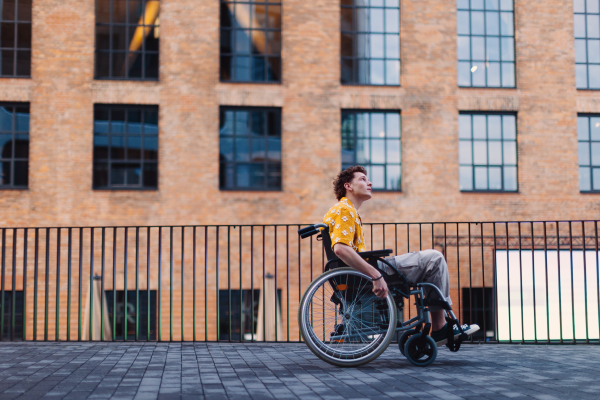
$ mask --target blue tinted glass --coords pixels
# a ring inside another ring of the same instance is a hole
[[[484,12],[477,11],[473,11],[472,13],[471,11],[471,34],[474,35],[482,35],[485,33],[484,28]]]
[[[30,116],[28,109],[17,107],[15,111],[15,131],[22,132],[29,132],[29,128]]]
[[[470,37],[468,36],[458,36],[457,39],[457,45],[458,59],[461,60],[470,60],[471,55],[470,50]]]
[[[487,55],[486,59],[489,61],[500,61],[500,41],[498,37],[487,37],[486,40],[486,49]]]
[[[2,131],[9,132],[13,130],[13,108],[11,107],[0,107],[0,131]]]
[[[391,33],[399,33],[399,24],[400,18],[398,9],[385,9],[385,31]]]
[[[578,139],[581,140],[589,140],[589,121],[588,117],[578,117],[577,120],[577,127]]]
[[[578,153],[579,165],[585,166],[589,166],[590,164],[590,143],[588,142],[580,142],[578,145]]]
[[[486,21],[486,34],[489,35],[498,35],[499,33],[499,13],[497,12],[487,12],[485,13]]]
[[[470,33],[470,23],[469,12],[467,11],[458,11],[457,14],[457,32],[458,34],[462,34],[469,35]]]
[[[220,159],[228,161],[233,161],[233,139],[225,138],[221,138],[220,141]]]
[[[584,168],[579,168],[580,188],[581,191],[590,191],[591,189],[591,179],[590,168],[588,167],[582,167]]]
[[[235,157],[236,161],[250,161],[249,148],[249,139],[245,138],[238,138],[235,142]]]
[[[401,133],[400,124],[400,115],[396,113],[386,113],[386,137],[391,138],[396,138],[400,137]]]
[[[220,120],[220,135],[233,135],[235,122],[234,120],[235,112],[230,110],[228,111],[221,111]]]
[[[513,13],[511,12],[502,12],[501,15],[501,35],[504,35],[511,36],[514,34],[513,29]]]
[[[459,169],[459,182],[460,190],[473,190],[473,181],[472,183],[473,177],[472,172],[473,168],[469,166],[461,166]]]

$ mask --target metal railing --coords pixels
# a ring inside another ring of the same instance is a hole
[[[301,340],[296,315],[302,294],[312,280],[322,272],[326,261],[322,244],[313,237],[300,241],[296,231],[307,224],[284,225],[0,228],[0,332],[4,340],[58,340],[263,341],[296,342]],[[529,221],[509,222],[365,223],[365,236],[372,249],[390,248],[397,254],[432,248],[443,252],[448,263],[454,311],[462,322],[479,324],[482,330],[470,340],[482,343],[600,343],[599,270],[598,221]],[[408,320],[415,312],[414,305],[405,304],[402,317]]]

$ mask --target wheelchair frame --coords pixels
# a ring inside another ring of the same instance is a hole
[[[393,253],[391,249],[357,252],[361,257],[381,273],[388,286],[389,291],[398,310],[402,310],[404,306],[403,298],[410,299],[414,295],[417,312],[416,316],[406,321],[397,320],[396,334],[403,334],[399,339],[399,345],[402,352],[404,343],[410,338],[403,335],[411,336],[421,333],[415,345],[424,348],[428,340],[432,342],[429,336],[431,329],[431,316],[429,306],[436,306],[444,309],[449,326],[456,325],[460,333],[458,339],[454,338],[453,329],[448,329],[446,346],[453,352],[458,351],[462,342],[468,337],[464,332],[450,305],[446,300],[440,289],[433,284],[425,282],[413,284],[395,267],[383,258]],[[341,267],[348,267],[333,253],[329,231],[329,226],[320,222],[297,231],[302,239],[318,234],[317,240],[322,241],[327,259],[324,272]],[[423,287],[429,287],[438,293],[440,299],[426,299],[424,293]],[[331,335],[329,339],[334,341],[343,340],[361,335],[357,333],[351,335]],[[389,275],[379,267],[379,261],[389,266],[396,274]],[[421,366],[429,365],[433,360],[424,364],[407,357],[414,365]],[[370,334],[385,334],[387,330],[383,329],[379,332],[370,331]]]

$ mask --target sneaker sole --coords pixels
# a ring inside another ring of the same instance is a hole
[[[474,324],[472,325],[471,325],[469,330],[465,331],[465,334],[470,335],[473,333],[474,333],[481,329],[480,328],[478,325]],[[448,341],[447,338],[437,342],[436,343],[437,346],[442,346],[446,344],[447,344]],[[460,334],[459,335],[455,335],[454,338],[455,340],[459,338]]]

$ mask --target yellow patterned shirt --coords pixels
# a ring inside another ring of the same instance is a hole
[[[360,252],[366,251],[366,249],[362,227],[362,221],[360,216],[349,199],[344,197],[324,215],[324,223],[328,225],[332,244],[332,248],[337,243],[342,243],[352,247],[355,251]]]

